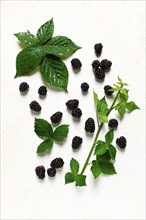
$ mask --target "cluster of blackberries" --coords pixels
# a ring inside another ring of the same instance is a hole
[[[82,111],[79,107],[78,109],[79,101],[76,99],[71,99],[73,100],[68,100],[66,103],[67,108],[70,110],[73,117],[78,119],[81,118],[82,114]]]
[[[112,62],[106,59],[102,60],[101,62],[98,60],[94,60],[92,63],[93,70],[95,75],[95,78],[100,81],[103,81],[105,77],[105,72],[109,71],[112,64]]]
[[[32,101],[29,105],[30,109],[35,112],[39,113],[41,111],[41,107],[39,103],[38,102],[34,100],[35,101]],[[19,86],[19,90],[22,94],[26,94],[27,93],[29,89],[29,85],[25,82],[22,82]],[[45,97],[47,94],[47,90],[46,86],[41,86],[40,88],[39,86],[38,93],[40,96],[41,97]]]
[[[47,169],[47,173],[49,177],[54,177],[56,174],[56,169],[61,168],[63,167],[64,163],[63,159],[61,158],[55,158],[51,163],[50,165],[51,167]],[[44,179],[45,177],[45,173],[46,171],[44,166],[37,166],[35,169],[36,175],[37,175],[39,179]]]

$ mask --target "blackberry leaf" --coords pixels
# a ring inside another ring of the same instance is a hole
[[[108,147],[110,155],[112,160],[115,160],[116,156],[116,149],[113,145],[109,145]]]
[[[62,61],[58,58],[52,55],[47,55],[47,58],[44,59],[40,65],[40,71],[45,81],[50,85],[54,87],[64,89],[66,91],[67,91],[68,79],[68,72],[67,68],[64,63],[63,61]]]
[[[73,158],[72,158],[70,162],[70,167],[73,174],[76,175],[78,173],[79,169],[79,165],[78,161]]]
[[[79,186],[86,186],[86,176],[84,175],[78,174],[75,179],[76,181],[76,185]]]
[[[52,139],[48,139],[44,141],[38,146],[37,151],[37,153],[40,153],[38,154],[46,152],[47,150],[51,150],[53,145],[53,140]]]
[[[91,171],[95,179],[101,174],[101,169],[99,163],[100,162],[98,162],[94,160],[95,161],[92,161]]]
[[[71,183],[75,181],[75,179],[73,173],[69,172],[65,174],[65,184]]]
[[[63,140],[67,137],[69,130],[69,125],[60,125],[60,126],[56,128],[52,136],[53,140],[60,142],[61,141],[65,141]]]
[[[14,34],[18,39],[20,42],[27,46],[31,46],[38,45],[38,41],[36,37],[32,34],[29,32],[22,32]]]
[[[39,119],[35,118],[35,130],[34,130],[37,135],[41,138],[43,139],[47,139],[49,138],[50,140],[50,136],[51,138],[53,134],[53,130],[51,124],[47,122],[47,121],[43,119]]]
[[[46,42],[51,39],[51,38],[53,34],[54,28],[54,23],[52,18],[51,20],[50,20],[45,23],[38,29],[37,33],[37,37],[39,41],[40,44],[42,44]]]
[[[101,172],[104,174],[111,175],[116,174],[115,168],[114,167],[112,163],[108,162],[99,162],[101,168]]]
[[[126,104],[126,108],[127,108],[129,112],[131,112],[137,109],[141,109],[135,104],[136,103],[132,101],[127,103]]]
[[[105,136],[105,140],[108,146],[113,140],[114,136],[113,130],[111,130],[107,132]]]

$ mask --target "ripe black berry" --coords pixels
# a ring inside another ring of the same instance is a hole
[[[54,177],[56,174],[56,169],[52,168],[48,168],[47,171],[48,176],[50,177]]]
[[[88,118],[85,123],[85,131],[91,133],[93,133],[95,130],[95,123],[93,118]]]
[[[96,79],[101,81],[104,80],[105,76],[105,72],[100,68],[99,68],[95,70],[95,77]]]
[[[50,166],[55,169],[63,167],[64,163],[63,159],[61,158],[56,158],[51,162]]]
[[[20,93],[21,91],[23,93],[28,91],[29,87],[29,86],[26,82],[22,82],[19,86]]]
[[[80,60],[76,58],[75,58],[71,60],[71,64],[74,70],[79,70],[82,66],[82,64]]]
[[[100,65],[103,71],[105,71],[109,70],[112,65],[112,62],[106,59],[105,59],[101,61],[101,65]]]
[[[118,126],[118,121],[115,119],[110,119],[108,123],[108,126],[113,129],[117,128]]]
[[[101,43],[97,43],[99,44],[95,44],[94,49],[95,49],[95,53],[98,55],[100,55],[102,51],[102,49],[103,47]]]
[[[82,116],[82,112],[80,108],[77,108],[73,110],[72,113],[71,113],[74,118],[80,118]]]
[[[112,87],[108,85],[107,84],[104,88],[105,94],[109,96],[111,96],[113,92],[114,91],[108,91],[113,88]]]
[[[46,86],[41,86],[38,90],[39,95],[44,96],[46,96],[47,92],[47,90]]]
[[[75,149],[80,148],[78,147],[82,144],[82,140],[83,141],[81,137],[77,136],[75,136],[72,140],[72,148]]]
[[[37,176],[38,176],[39,179],[44,179],[45,177],[45,170],[44,166],[40,166],[36,167],[35,171]]]
[[[87,92],[89,88],[89,84],[85,82],[81,84],[81,89],[83,92]]]
[[[95,60],[92,62],[92,66],[94,70],[99,68],[97,67],[100,67],[100,61],[99,60]]]
[[[126,146],[127,141],[125,137],[123,136],[119,137],[121,138],[117,138],[116,142],[118,146],[122,149],[124,149]]]
[[[32,110],[36,112],[40,112],[41,111],[41,107],[38,102],[34,101],[32,101],[29,105],[31,109]]]
[[[73,100],[68,100],[66,103],[66,105],[69,110],[73,110],[78,107],[79,101],[76,99],[71,99]]]
[[[63,114],[63,113],[59,111],[55,113],[50,117],[52,123],[54,123],[55,124],[60,122]]]

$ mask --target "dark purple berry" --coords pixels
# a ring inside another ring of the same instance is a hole
[[[85,131],[91,133],[93,133],[95,130],[95,122],[93,118],[88,118],[85,123]]]
[[[85,82],[81,84],[81,89],[83,92],[87,92],[89,88],[89,84]]]
[[[112,129],[114,129],[118,127],[118,121],[115,119],[110,119],[108,123],[108,126]]]
[[[52,168],[48,168],[47,171],[48,176],[50,177],[54,177],[56,174],[56,169]]]
[[[68,100],[66,103],[66,105],[69,110],[73,110],[78,107],[79,101],[76,99],[71,99],[73,100]]]
[[[54,123],[55,124],[60,122],[62,118],[63,113],[59,111],[55,113],[50,117],[52,123]]]
[[[26,82],[22,82],[19,86],[19,91],[23,93],[28,91],[29,87],[29,86]]]
[[[40,112],[41,111],[41,107],[38,102],[34,101],[32,101],[29,105],[31,110],[32,110],[36,112]]]
[[[46,96],[47,92],[47,90],[46,86],[41,86],[38,90],[39,95],[44,96]]]
[[[76,58],[75,58],[71,60],[71,64],[74,70],[79,70],[82,66],[82,64],[80,60]]]
[[[72,113],[71,113],[74,118],[80,118],[82,116],[82,112],[80,108],[77,108],[73,110]]]
[[[44,166],[39,166],[35,168],[36,175],[37,175],[39,179],[44,179],[45,177],[45,170]]]
[[[111,96],[113,93],[113,91],[109,91],[111,88],[112,90],[112,87],[108,85],[107,84],[104,88],[105,94],[109,96]]]
[[[95,47],[94,45],[95,52],[98,56],[101,55],[102,49],[103,47],[101,43],[97,43],[99,44],[95,44]]]
[[[82,143],[83,139],[81,137],[77,136],[75,136],[72,140],[72,148],[75,149],[79,148]]]
[[[56,158],[51,162],[50,166],[55,169],[60,168],[62,168],[64,164],[64,162],[62,158]]]
[[[122,149],[124,149],[126,147],[127,141],[125,137],[124,136],[120,136],[122,137],[117,138],[116,142],[118,146]]]

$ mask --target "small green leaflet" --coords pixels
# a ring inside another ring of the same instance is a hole
[[[27,46],[33,46],[38,45],[38,40],[34,35],[29,32],[20,32],[22,33],[18,33],[14,34],[18,39],[21,43]]]
[[[92,161],[91,171],[95,179],[101,174],[101,168],[98,161],[94,160],[95,161]]]
[[[79,171],[79,165],[78,161],[73,158],[72,158],[70,162],[70,167],[73,174],[76,175]]]
[[[98,155],[102,155],[106,152],[107,148],[107,146],[105,142],[101,143],[103,144],[98,144],[95,149],[95,154]]]
[[[44,59],[40,65],[40,71],[45,81],[50,85],[57,88],[61,88],[67,92],[68,78],[68,72],[67,68],[64,63],[63,61],[62,61],[58,58],[52,55],[48,55],[46,59],[45,57]]]
[[[16,61],[16,73],[15,78],[17,77],[29,75],[33,71],[40,67],[40,71],[43,78],[48,84],[58,89],[62,89],[67,92],[68,80],[69,75],[68,74],[68,70],[65,64],[61,59],[66,59],[82,47],[77,46],[73,41],[65,36],[57,36],[52,38],[54,29],[54,25],[53,18],[45,23],[39,28],[37,32],[37,36],[35,36],[29,32],[18,33],[14,34],[18,39],[26,48],[21,51],[17,56]]]
[[[46,140],[39,145],[37,149],[37,153],[43,153],[49,150],[50,151],[53,145],[54,141],[59,141],[57,142],[63,141],[67,137],[69,130],[69,125],[61,125],[56,128],[54,132],[53,129],[50,123],[43,119],[37,119],[36,117],[34,127],[35,127],[34,131],[40,138]]]
[[[141,109],[135,104],[136,103],[132,101],[127,103],[126,102],[126,107],[129,112],[131,112],[137,109]]]
[[[117,152],[115,147],[114,146],[110,144],[108,147],[109,153],[112,160],[115,160],[116,156],[116,152]]]
[[[60,126],[56,128],[54,132],[52,137],[54,140],[59,142],[64,141],[64,140],[67,136],[69,131],[69,125],[60,125]]]
[[[113,164],[110,162],[99,162],[99,163],[101,170],[102,173],[107,175],[111,175],[116,174],[116,171]]]
[[[77,174],[75,178],[76,182],[76,185],[81,187],[82,186],[86,186],[86,176],[84,175],[78,174],[78,176]]]
[[[105,138],[106,144],[108,145],[113,141],[114,135],[113,130],[110,130],[106,133]]]
[[[69,172],[65,174],[65,184],[71,183],[75,181],[75,177],[73,173]]]
[[[44,44],[45,43],[52,38],[53,33],[54,29],[54,23],[52,18],[51,20],[50,20],[45,23],[38,29],[37,33],[37,37],[40,44]]]

